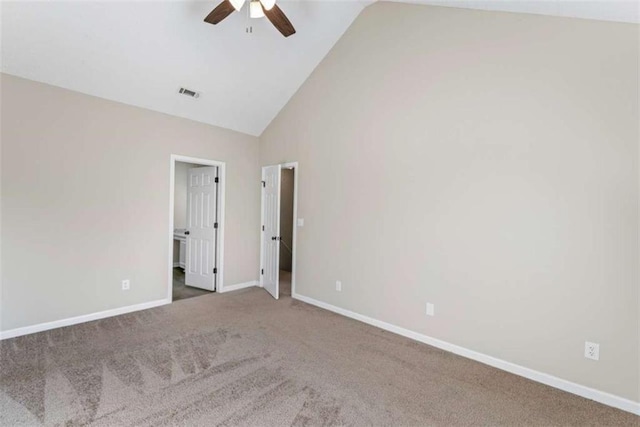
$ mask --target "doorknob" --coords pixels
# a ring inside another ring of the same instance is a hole
[[[189,235],[191,233],[189,231],[185,231],[184,233],[185,235]]]
[[[272,238],[273,241],[277,240],[277,238],[278,237],[274,236]]]

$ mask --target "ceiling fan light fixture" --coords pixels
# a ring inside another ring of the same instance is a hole
[[[272,9],[276,2],[276,0],[259,0],[264,8],[264,9],[268,11]]]
[[[259,0],[252,0],[250,3],[250,18],[261,18],[265,16],[263,8]]]
[[[278,0],[263,0],[271,9],[265,9],[264,3],[259,0],[249,0],[249,18],[257,18],[266,17],[273,25],[284,37],[289,37],[297,32],[283,11],[274,3]],[[213,25],[219,24],[223,20],[236,11],[236,4],[241,8],[246,0],[222,0],[222,2],[217,6],[205,17],[204,21]],[[251,32],[249,29],[247,32]]]
[[[229,1],[233,6],[236,11],[240,11],[243,6],[245,2],[245,0],[229,0]]]

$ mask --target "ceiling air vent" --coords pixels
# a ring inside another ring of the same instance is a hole
[[[199,93],[185,88],[180,88],[179,91],[179,93],[189,97],[196,98],[197,98],[201,95]]]

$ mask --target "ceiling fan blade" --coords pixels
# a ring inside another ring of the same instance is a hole
[[[270,10],[267,10],[263,7],[264,12],[266,16],[273,25],[281,32],[283,36],[288,37],[296,33],[295,29],[289,20],[281,9],[280,9],[276,3]]]
[[[217,24],[223,20],[233,12],[236,10],[229,0],[225,0],[212,10],[212,12],[203,20],[206,22],[214,25]]]

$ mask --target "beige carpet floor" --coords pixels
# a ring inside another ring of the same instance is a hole
[[[171,305],[3,341],[0,346],[0,426],[33,425],[159,426],[166,425],[195,426],[232,425],[276,426],[297,425],[383,425],[387,426],[466,425],[561,425],[638,426],[639,418],[404,338],[286,297],[274,301],[263,289],[253,288],[226,294],[212,294],[176,302]]]
[[[284,270],[280,270],[279,275],[279,297],[291,297],[292,293],[292,289],[291,278],[292,273]]]

